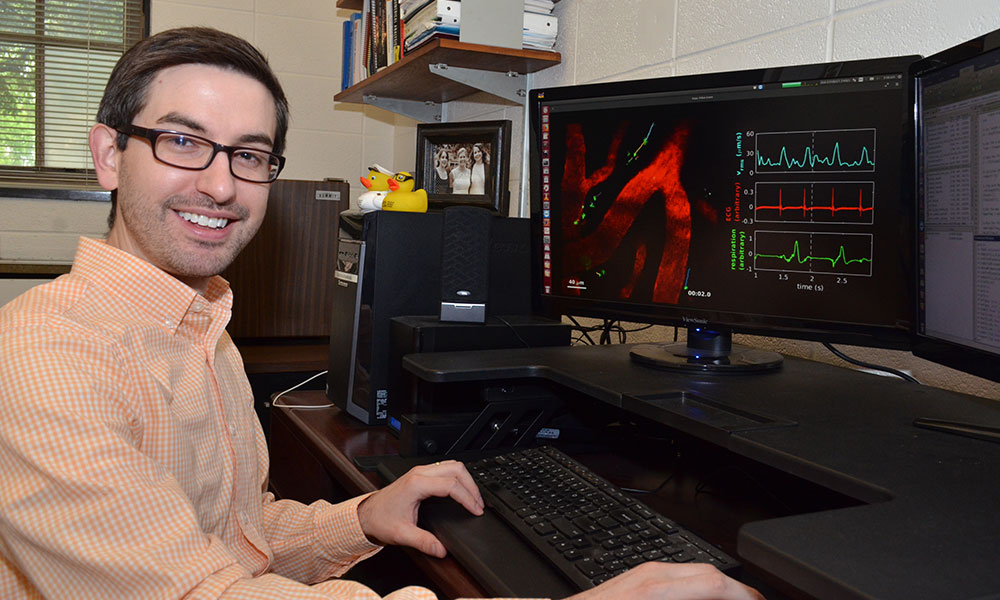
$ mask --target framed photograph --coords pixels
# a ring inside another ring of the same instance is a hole
[[[416,172],[416,185],[427,190],[430,209],[441,209],[453,205],[468,205],[484,207],[504,217],[508,215],[509,202],[510,120],[498,120],[433,124],[417,124]]]

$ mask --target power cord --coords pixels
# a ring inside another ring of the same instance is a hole
[[[499,316],[495,316],[495,318],[507,326],[521,343],[527,348],[531,348],[531,345],[520,335],[515,327],[509,322],[505,319]]]
[[[320,405],[312,405],[290,404],[283,402],[279,402],[282,396],[302,386],[319,377],[329,372],[325,370],[311,376],[303,381],[275,395],[272,401],[272,405],[287,408],[314,409],[324,409],[336,406],[332,403]]]
[[[842,352],[833,347],[830,343],[824,342],[823,346],[836,356],[841,359],[851,364],[865,368],[875,370],[892,374],[909,382],[918,384],[920,383],[917,379],[902,371],[889,367],[869,363],[850,357]]]

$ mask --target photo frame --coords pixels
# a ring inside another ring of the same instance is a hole
[[[510,120],[417,124],[416,170],[414,174],[417,186],[425,189],[428,195],[429,208],[439,210],[451,205],[468,205],[482,207],[502,216],[507,216],[509,207]]]

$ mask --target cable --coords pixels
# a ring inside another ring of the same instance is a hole
[[[287,404],[283,402],[279,402],[280,398],[285,394],[294,390],[319,377],[328,373],[329,371],[325,370],[311,376],[303,381],[277,394],[272,400],[272,405],[287,408],[316,409],[324,409],[336,406],[332,403],[321,405],[295,405]]]
[[[830,343],[824,342],[823,346],[839,358],[851,364],[865,368],[889,373],[901,378],[909,382],[919,384],[918,380],[906,373],[893,368],[877,365],[852,358],[833,347]]]
[[[601,329],[600,344],[603,345],[607,345],[611,344],[611,340],[610,333],[612,328],[615,323],[616,322],[612,320],[604,319],[603,325]]]
[[[593,339],[590,337],[589,332],[594,330],[594,328],[587,328],[581,325],[576,319],[576,318],[570,315],[565,316],[576,326],[575,328],[581,332],[583,339],[584,338],[588,341],[590,345],[596,345]],[[582,339],[582,338],[578,338],[578,340]]]
[[[523,338],[518,332],[516,328],[509,322],[503,318],[495,315],[494,319],[495,318],[507,326],[513,333],[520,342],[527,348],[531,348],[531,345],[526,341]]]
[[[624,487],[620,487],[620,490],[631,493],[642,494],[655,494],[662,490],[674,477],[675,473],[672,473],[664,479],[661,483],[654,488],[649,490],[643,489]]]

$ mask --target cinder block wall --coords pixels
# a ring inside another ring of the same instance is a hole
[[[562,64],[528,77],[531,88],[906,54],[929,54],[1000,27],[1000,1],[988,0],[563,0],[556,4]],[[351,13],[337,9],[333,0],[152,0],[152,31],[183,25],[209,25],[249,38],[268,55],[290,98],[292,113],[285,177],[300,179],[343,178],[352,182],[352,197],[359,193],[358,179],[374,161],[398,170],[413,168],[415,153],[415,121],[375,108],[332,101],[340,88],[341,24]],[[70,261],[72,240],[79,233],[101,235],[107,204],[78,202],[66,206],[48,201],[30,201],[26,212],[15,199],[14,204],[0,204],[0,260]],[[513,126],[510,184],[513,214],[517,214],[522,185],[523,108],[481,93],[445,107],[445,121],[511,119]],[[844,348],[860,358],[909,370],[927,383],[1000,400],[1000,386],[915,359],[910,353]],[[742,341],[810,358],[839,362],[818,344],[762,338],[746,338]],[[0,278],[0,304],[34,282]],[[649,339],[672,337],[672,330],[658,328],[646,333]]]

